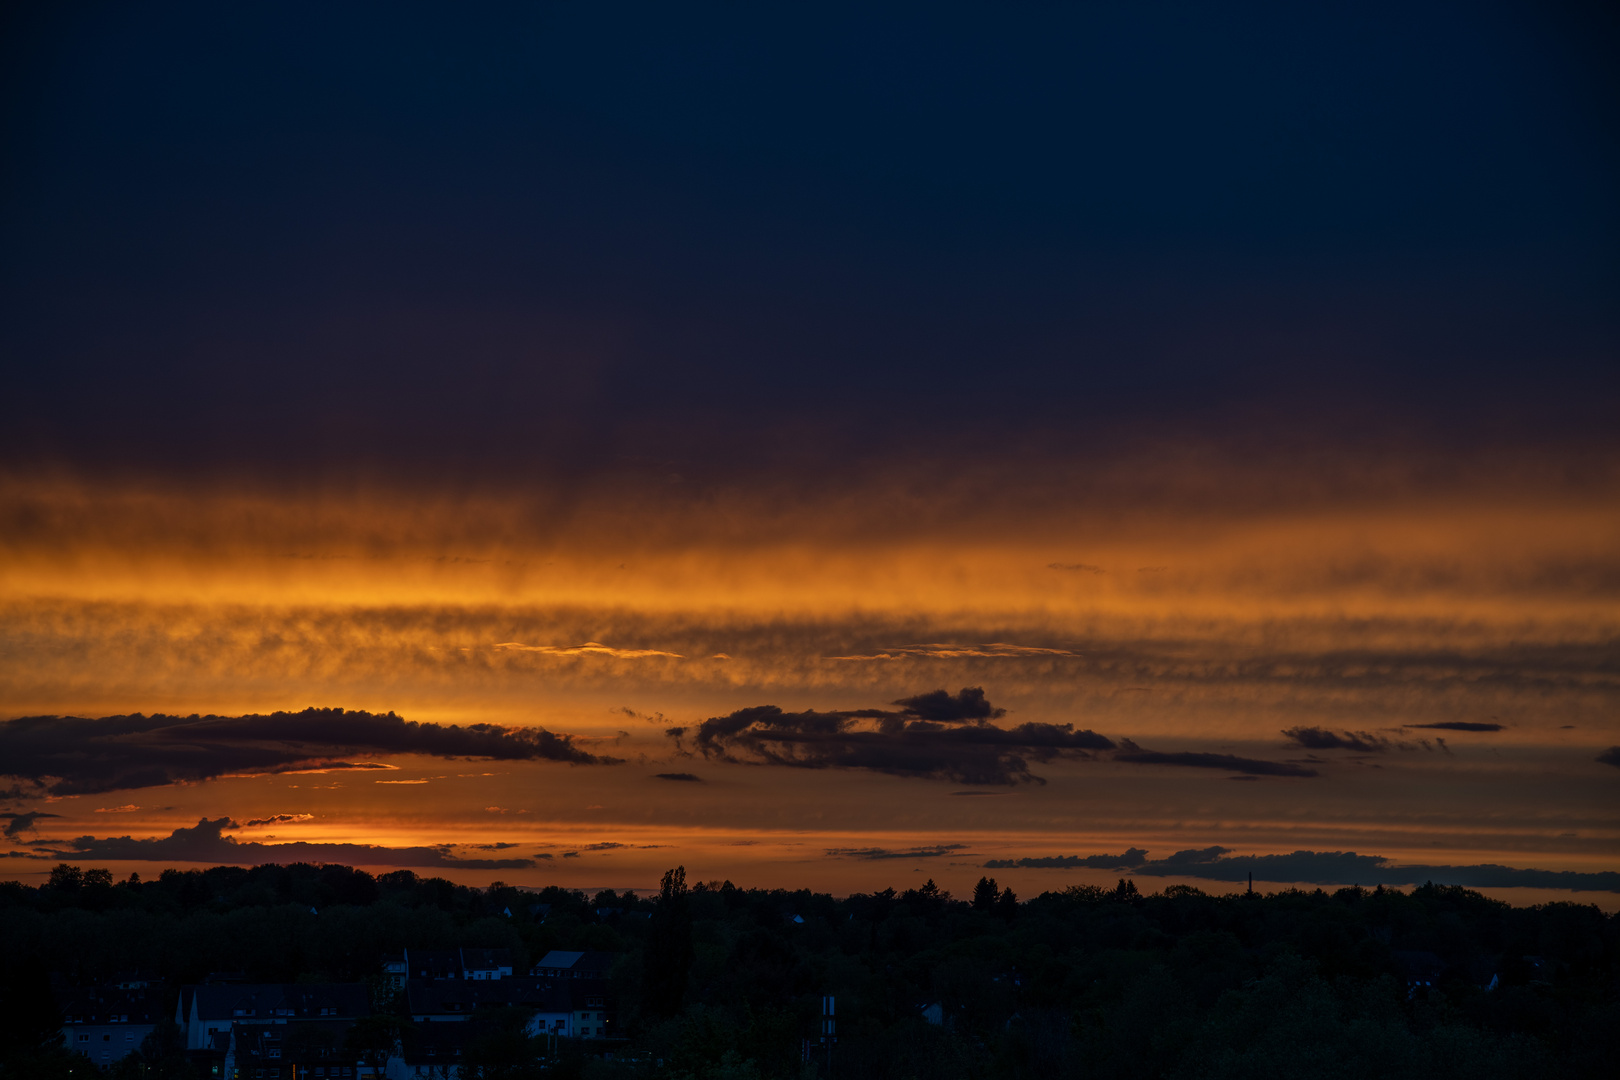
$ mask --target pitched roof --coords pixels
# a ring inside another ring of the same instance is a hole
[[[192,987],[198,1017],[204,1021],[236,1018],[265,1019],[280,1017],[321,1017],[323,1009],[331,1011],[323,1015],[354,1018],[370,1013],[370,1000],[367,986],[357,983],[330,983],[326,984],[237,984],[205,985]]]
[[[535,973],[565,973],[579,977],[587,972],[604,973],[610,970],[620,954],[603,951],[573,951],[551,950],[534,967]]]
[[[152,1024],[167,1017],[163,1006],[164,993],[160,986],[126,989],[108,986],[64,988],[57,992],[58,1004],[66,1024]]]
[[[553,980],[533,977],[513,977],[487,981],[456,980],[408,981],[406,988],[408,1011],[414,1015],[467,1015],[481,1009],[519,1007],[542,1012],[571,1012],[571,999],[566,987]]]

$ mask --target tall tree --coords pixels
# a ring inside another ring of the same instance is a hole
[[[675,1016],[681,1011],[687,980],[694,958],[692,927],[684,865],[666,872],[662,879],[660,893],[652,918],[645,956],[644,1000],[647,1010],[655,1016]]]

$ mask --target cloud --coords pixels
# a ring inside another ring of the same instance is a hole
[[[503,642],[493,646],[496,650],[565,656],[594,655],[606,656],[618,659],[635,659],[653,657],[684,659],[683,654],[649,649],[620,649],[593,641],[588,641],[581,645],[568,647],[527,645],[519,642]]]
[[[898,849],[868,848],[840,848],[826,849],[824,853],[827,857],[867,860],[881,860],[940,857],[957,853],[965,849],[968,845],[957,843]]]
[[[755,706],[704,721],[695,731],[694,745],[704,756],[729,761],[808,768],[857,768],[903,776],[945,778],[968,784],[1010,784],[1041,781],[1029,771],[1027,757],[1040,762],[1114,747],[1106,737],[1066,724],[1029,723],[1006,729],[988,723],[1006,713],[990,704],[980,688],[965,688],[954,696],[940,690],[898,700],[899,711],[878,709],[786,712],[776,706]],[[685,729],[671,729],[668,733],[680,748]]]
[[[697,775],[688,772],[656,773],[656,778],[672,781],[693,782],[703,783],[703,779]]]
[[[1602,763],[1618,767],[1620,767],[1620,746],[1613,746],[1602,752],[1595,760]]]
[[[309,813],[300,813],[294,814],[282,813],[263,818],[251,819],[241,824],[240,828],[250,828],[271,825],[275,825],[313,820],[314,815]]]
[[[22,832],[35,829],[37,821],[46,818],[58,818],[62,815],[38,811],[18,813],[0,813],[0,817],[8,818],[8,822],[3,831],[6,837],[18,837]]]
[[[1444,730],[1466,732],[1494,732],[1504,730],[1504,725],[1498,723],[1480,722],[1451,721],[1422,724],[1403,725],[1411,728]]]
[[[392,714],[312,708],[300,712],[225,716],[126,715],[92,719],[56,716],[31,716],[0,723],[0,763],[6,774],[40,783],[53,795],[106,792],[228,776],[300,771],[390,768],[376,763],[333,760],[356,752],[422,754],[442,757],[561,761],[578,764],[618,764],[618,759],[594,755],[574,745],[573,737],[539,728],[515,728],[482,723],[463,726],[410,722]]]
[[[1045,867],[1056,868],[1083,867],[1112,870],[1129,870],[1138,875],[1190,877],[1227,882],[1245,882],[1251,872],[1256,880],[1284,883],[1296,882],[1321,885],[1413,885],[1428,882],[1477,888],[1530,887],[1534,888],[1620,892],[1620,871],[1584,872],[1513,868],[1496,864],[1455,865],[1395,864],[1388,857],[1347,852],[1296,851],[1288,854],[1231,856],[1229,848],[1213,846],[1179,851],[1163,859],[1148,861],[1144,850],[1132,848],[1123,856],[1070,856],[993,860],[984,864],[986,868]]]
[[[843,661],[880,661],[910,658],[945,659],[950,660],[968,658],[1027,658],[1057,656],[1071,657],[1079,655],[1069,650],[1002,643],[989,643],[977,645],[966,645],[943,643],[933,643],[890,648],[876,653],[824,657],[828,660]]]
[[[1053,562],[1046,565],[1048,569],[1064,572],[1084,572],[1099,575],[1107,574],[1106,570],[1099,566],[1083,563],[1069,563]]]
[[[1003,869],[1018,868],[1089,868],[1110,870],[1135,868],[1144,864],[1148,852],[1144,849],[1131,848],[1121,855],[1059,856],[991,860],[983,865],[987,868]]]
[[[97,808],[94,813],[125,813],[139,811],[141,807],[134,804],[126,804],[118,806]]]
[[[1320,774],[1315,770],[1298,764],[1274,762],[1225,754],[1196,752],[1160,752],[1143,749],[1129,739],[1121,739],[1121,750],[1114,755],[1115,760],[1136,764],[1182,766],[1187,767],[1217,769],[1259,776],[1315,777]]]
[[[1319,750],[1342,749],[1366,753],[1384,752],[1389,747],[1389,740],[1368,732],[1333,731],[1316,727],[1296,727],[1282,731],[1284,736],[1306,748]]]
[[[223,832],[242,827],[226,816],[215,819],[200,819],[195,827],[176,829],[166,838],[135,839],[129,836],[101,838],[86,835],[68,840],[39,840],[29,845],[56,858],[78,860],[130,860],[156,862],[171,861],[247,865],[305,862],[452,868],[475,870],[519,869],[533,867],[532,858],[489,859],[463,858],[451,854],[449,846],[395,848],[364,844],[295,842],[271,844],[239,841]]]

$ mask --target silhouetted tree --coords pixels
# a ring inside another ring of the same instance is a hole
[[[649,1012],[658,1016],[675,1016],[681,1011],[687,981],[694,958],[689,896],[682,865],[666,872],[662,879],[659,897],[652,917],[645,955],[644,1001]]]
[[[384,1014],[375,1014],[358,1019],[348,1033],[347,1039],[349,1047],[357,1052],[364,1063],[373,1069],[375,1075],[381,1076],[390,1057],[396,1053],[400,1044],[401,1020],[397,1017]]]
[[[972,905],[975,910],[988,913],[992,910],[998,897],[998,887],[995,880],[987,877],[981,877],[975,887],[972,899]]]

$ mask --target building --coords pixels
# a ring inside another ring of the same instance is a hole
[[[403,1040],[403,1075],[407,1077],[426,1077],[435,1080],[459,1080],[462,1070],[461,1064],[468,1047],[478,1033],[475,1024],[441,1024],[425,1023],[413,1025]]]
[[[495,980],[512,976],[514,971],[511,951],[506,949],[490,949],[458,948],[443,950],[406,950],[402,958],[406,977],[412,980],[460,979],[465,980]]]
[[[358,1054],[347,1046],[348,1021],[295,1020],[288,1023],[232,1023],[222,1076],[227,1080],[319,1080],[354,1078],[370,1072],[363,1067]]]
[[[502,1009],[521,1009],[531,1014],[527,1029],[531,1035],[594,1039],[615,1037],[608,985],[598,980],[562,980],[522,976],[482,982],[463,980],[409,981],[406,990],[406,1003],[410,1017],[417,1028],[438,1023],[465,1022]]]
[[[296,1020],[353,1020],[371,1013],[369,994],[365,984],[208,984],[182,987],[176,1007],[176,1021],[185,1033],[185,1044],[188,1051],[213,1048],[218,1034],[230,1032],[234,1023],[286,1024]]]
[[[97,1067],[105,1068],[136,1051],[164,1017],[163,988],[147,980],[122,977],[119,984],[91,987],[65,988],[58,990],[58,1003],[64,1018],[63,1031],[64,1044],[68,1049],[87,1056]]]
[[[618,957],[617,953],[596,951],[579,952],[551,950],[533,968],[531,974],[551,978],[565,978],[606,979]]]

